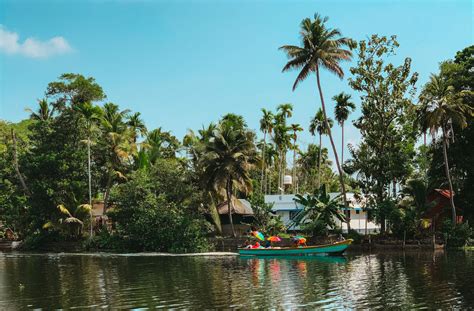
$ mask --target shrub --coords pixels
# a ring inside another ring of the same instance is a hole
[[[466,221],[466,223],[458,224],[454,226],[451,220],[446,220],[443,224],[443,230],[442,230],[445,235],[447,239],[447,247],[461,247],[466,246],[469,240],[473,235],[473,230]]]

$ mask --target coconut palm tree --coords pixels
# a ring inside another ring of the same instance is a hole
[[[145,136],[147,133],[147,129],[143,121],[140,116],[140,112],[137,112],[133,114],[128,116],[127,119],[128,119],[126,123],[129,127],[131,131],[133,143],[136,143],[138,136]]]
[[[285,104],[281,104],[276,108],[283,117],[283,120],[285,120],[292,117],[293,105],[290,103],[283,103]]]
[[[288,133],[289,129],[287,126],[287,118],[290,118],[292,116],[292,112],[293,106],[289,102],[284,104],[280,104],[277,108],[278,113],[274,116],[274,136],[273,138],[279,152],[279,189],[284,189],[284,176],[286,172],[286,156],[287,150],[290,146],[291,137]]]
[[[201,160],[201,164],[203,168],[203,175],[207,180],[208,187],[214,187],[218,192],[218,189],[225,189],[228,207],[228,214],[233,236],[235,237],[235,233],[232,216],[233,206],[232,196],[235,186],[246,192],[251,189],[251,182],[250,171],[255,165],[258,159],[254,142],[254,134],[245,128],[239,128],[232,122],[224,122],[219,124],[206,145],[204,154]]]
[[[30,117],[34,120],[39,121],[45,121],[50,120],[53,115],[55,111],[54,107],[53,105],[53,109],[50,109],[50,106],[47,100],[48,99],[40,99],[42,100],[38,100],[39,109],[35,112],[28,108],[25,110],[31,113]]]
[[[333,125],[333,120],[328,118],[327,122],[321,109],[319,109],[313,118],[310,123],[309,129],[310,133],[314,136],[317,131],[319,138],[319,145],[318,168],[318,179],[317,188],[319,189],[321,185],[321,163],[322,155],[321,157],[322,145],[322,135],[328,135]]]
[[[299,165],[303,171],[303,175],[304,183],[307,189],[313,189],[312,190],[317,189],[314,183],[315,178],[310,178],[316,173],[320,174],[316,169],[319,165],[319,159],[321,159],[321,167],[330,167],[332,164],[328,157],[328,152],[327,148],[323,148],[315,144],[309,144],[306,151],[299,151],[300,156],[298,160]],[[308,179],[310,179],[310,182],[308,186]]]
[[[293,142],[292,146],[293,152],[293,170],[292,168],[293,174],[292,173],[293,181],[292,179],[293,185],[293,189],[296,194],[296,153],[298,149],[297,143],[297,133],[304,130],[303,129],[299,124],[291,124],[290,127],[292,132],[293,132],[292,136]]]
[[[91,161],[91,138],[93,130],[96,126],[96,125],[100,120],[102,113],[100,107],[94,105],[89,102],[80,103],[73,106],[73,109],[78,112],[81,117],[84,121],[87,133],[87,142],[88,160],[88,183],[89,205],[92,206],[92,194]],[[93,233],[92,226],[92,211],[89,217],[91,217],[90,226],[90,236],[92,237]]]
[[[433,136],[440,130],[442,134],[443,151],[445,172],[450,192],[450,202],[452,210],[452,216],[453,224],[456,224],[456,209],[453,198],[454,194],[450,173],[449,164],[447,154],[447,150],[449,143],[449,138],[453,136],[453,125],[463,128],[467,126],[466,117],[473,114],[473,109],[467,105],[463,103],[462,98],[463,93],[456,94],[453,87],[449,84],[448,79],[441,74],[437,75],[432,74],[429,81],[425,86],[420,95],[420,99],[421,105],[418,110],[418,119],[423,131],[429,130]]]
[[[342,92],[336,95],[332,98],[336,103],[335,110],[335,118],[341,127],[342,136],[341,157],[341,163],[344,163],[344,123],[348,118],[350,113],[356,109],[355,104],[350,101],[351,95]]]
[[[125,161],[129,160],[130,155],[134,148],[131,145],[131,136],[126,124],[124,121],[129,111],[127,110],[120,111],[118,106],[112,103],[106,103],[103,107],[101,121],[101,126],[104,137],[103,141],[105,142],[107,154],[106,153],[107,165],[107,178],[104,199],[104,209],[103,213],[105,214],[108,207],[111,186],[114,178],[118,177],[125,180],[125,176],[122,172],[121,168]]]
[[[273,113],[263,108],[261,110],[263,114],[261,119],[260,120],[260,130],[263,132],[264,136],[263,140],[262,157],[261,181],[261,191],[264,192],[265,176],[266,171],[265,164],[266,164],[265,159],[266,141],[266,137],[267,133],[271,135],[273,128]]]
[[[179,140],[168,131],[163,131],[161,127],[160,127],[150,132],[149,132],[145,141],[146,151],[148,155],[149,160],[151,164],[155,164],[158,159],[163,158],[174,158],[178,149],[180,146]]]
[[[352,52],[344,47],[355,48],[355,42],[348,38],[341,36],[341,32],[336,29],[329,28],[325,25],[329,18],[314,14],[314,21],[306,17],[301,23],[301,46],[291,45],[285,45],[279,48],[287,54],[289,60],[283,68],[283,72],[295,69],[299,69],[300,71],[293,85],[293,90],[313,72],[315,75],[325,121],[339,174],[339,179],[343,196],[344,203],[347,209],[348,204],[346,194],[343,173],[329,125],[320,78],[320,69],[326,69],[337,76],[342,79],[345,74],[340,66],[340,61],[349,61],[352,57]]]

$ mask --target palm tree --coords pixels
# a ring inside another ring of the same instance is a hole
[[[316,187],[314,183],[315,178],[311,178],[315,172],[315,168],[317,168],[319,159],[321,159],[321,168],[323,165],[329,167],[333,164],[328,160],[328,152],[327,148],[323,148],[315,144],[309,144],[306,152],[300,150],[300,156],[298,160],[299,165],[304,173],[303,174],[304,183],[308,189],[312,189],[312,192]],[[306,185],[308,181],[308,177],[311,181],[310,186]]]
[[[217,189],[220,188],[225,190],[227,200],[229,219],[233,235],[235,238],[235,233],[232,216],[233,206],[232,196],[235,186],[246,192],[251,189],[251,183],[250,170],[254,167],[257,160],[257,155],[254,143],[254,134],[245,128],[237,128],[233,122],[220,122],[220,123],[205,147],[205,153],[202,159],[202,163],[204,170],[204,175],[207,180],[207,184]]]
[[[174,158],[179,147],[180,147],[180,143],[176,137],[172,135],[169,131],[163,131],[161,127],[160,127],[148,133],[145,143],[146,149],[150,163],[155,164],[158,159],[163,158]]]
[[[107,178],[104,199],[104,208],[103,213],[105,214],[109,204],[110,191],[114,177],[125,179],[125,177],[121,170],[121,167],[124,161],[129,160],[130,154],[133,148],[132,148],[130,143],[131,139],[130,134],[124,121],[128,113],[128,110],[120,111],[118,106],[112,103],[106,103],[103,107],[101,122],[101,125],[107,152],[106,156],[107,162]]]
[[[292,117],[292,113],[293,107],[291,103],[287,103],[283,104],[280,104],[277,108],[277,109],[281,114],[282,115],[284,120],[285,120]]]
[[[40,99],[42,100],[38,100],[39,109],[35,112],[28,108],[25,110],[31,113],[31,119],[38,121],[46,121],[50,120],[53,115],[55,111],[54,106],[52,110],[47,100],[48,99]]]
[[[453,224],[456,224],[456,209],[453,198],[454,194],[450,173],[447,151],[450,136],[454,136],[453,129],[453,124],[463,128],[467,126],[466,117],[473,114],[473,109],[462,102],[462,94],[456,94],[453,87],[448,82],[447,78],[441,75],[436,75],[432,74],[429,81],[425,86],[420,95],[420,99],[421,105],[418,111],[418,119],[423,131],[429,130],[433,136],[441,129],[442,137],[445,172],[450,192],[450,202],[452,210],[452,218]]]
[[[147,133],[147,129],[143,121],[140,117],[140,112],[137,112],[133,114],[128,116],[127,124],[129,127],[131,131],[132,135],[132,139],[135,144],[139,135],[144,137]]]
[[[262,157],[261,183],[261,192],[264,192],[265,176],[266,171],[265,164],[266,164],[265,159],[266,141],[266,137],[267,133],[271,135],[273,128],[273,116],[272,112],[262,108],[261,110],[263,114],[262,118],[260,120],[260,130],[263,132],[264,136],[263,140]]]
[[[74,209],[69,209],[62,204],[56,206],[59,212],[59,216],[57,219],[46,222],[42,227],[44,229],[54,229],[66,231],[73,237],[77,237],[81,235],[81,233],[83,226],[83,222],[86,218],[92,211],[92,206],[88,204],[83,204],[79,205]]]
[[[348,118],[350,113],[356,109],[355,104],[350,101],[351,95],[341,92],[340,94],[336,95],[332,98],[336,103],[335,110],[335,117],[336,121],[340,124],[342,133],[342,137],[341,158],[341,163],[344,163],[344,123]]]
[[[91,168],[91,139],[92,133],[96,123],[99,122],[102,112],[101,108],[88,102],[75,105],[73,109],[78,112],[83,120],[84,120],[87,133],[87,139],[88,161],[88,175],[89,205],[92,206],[92,201]],[[92,211],[89,217],[91,217],[90,226],[90,236],[92,237],[93,233],[92,226]]]
[[[302,131],[303,131],[303,128],[298,124],[291,124],[290,127],[293,132],[292,136],[293,140],[293,146],[292,144],[293,154],[293,189],[296,194],[296,153],[298,149],[297,143],[297,132]]]
[[[205,154],[205,149],[217,127],[215,123],[211,123],[206,127],[204,127],[196,134],[190,129],[183,139],[183,144],[191,158],[191,163],[193,167],[193,171],[195,172],[199,182],[201,182],[203,189],[205,189],[207,196],[208,210],[216,230],[219,235],[222,235],[222,227],[219,214],[217,209],[216,202],[219,202],[219,195],[214,186],[209,184],[203,168],[204,161],[202,160]]]
[[[352,51],[343,48],[345,47],[354,48],[355,42],[349,38],[341,37],[341,32],[336,29],[327,28],[325,24],[328,20],[327,16],[323,18],[318,14],[314,14],[314,22],[309,18],[304,19],[301,23],[301,46],[289,45],[285,45],[279,48],[284,51],[290,59],[281,71],[285,72],[294,69],[301,69],[293,85],[293,90],[312,73],[315,73],[320,99],[328,133],[334,154],[339,174],[339,178],[345,206],[348,207],[345,187],[343,173],[331,132],[326,111],[320,79],[320,69],[324,68],[335,74],[342,79],[345,74],[340,66],[340,61],[349,61],[352,57]]]
[[[311,120],[309,129],[310,133],[314,136],[317,131],[319,138],[319,146],[318,167],[318,181],[317,188],[319,189],[321,185],[321,163],[322,155],[321,157],[322,145],[322,135],[327,135],[330,133],[330,129],[333,125],[333,120],[331,119],[326,120],[324,115],[321,109],[319,109],[313,119]]]
[[[270,172],[274,171],[273,166],[275,165],[275,161],[278,160],[278,152],[275,147],[274,144],[268,144],[265,153],[265,162],[268,167],[270,167]],[[268,177],[268,173],[267,172],[266,179],[266,186],[271,195],[272,189],[272,178],[271,174],[269,179]]]
[[[284,176],[286,172],[286,156],[287,150],[290,145],[291,138],[288,134],[289,129],[287,126],[287,118],[290,118],[292,116],[292,112],[293,106],[289,102],[284,104],[280,104],[277,108],[278,112],[274,119],[274,141],[279,151],[279,188],[284,190]]]

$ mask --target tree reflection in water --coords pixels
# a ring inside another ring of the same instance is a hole
[[[108,255],[77,255],[0,253],[0,309],[44,308],[49,309],[78,307],[87,308],[157,308],[221,308],[230,307],[253,308],[287,308],[310,307],[341,308],[444,308],[453,307],[462,309],[474,305],[474,292],[471,282],[474,277],[474,252],[449,252],[445,253],[421,252],[381,252],[372,254],[353,254],[346,257],[285,257],[263,258],[213,257],[175,257]]]

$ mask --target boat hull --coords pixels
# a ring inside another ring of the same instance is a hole
[[[353,240],[349,239],[344,241],[338,242],[331,244],[314,246],[300,247],[271,248],[244,249],[238,249],[239,255],[250,256],[293,256],[316,255],[340,255],[349,247]]]

